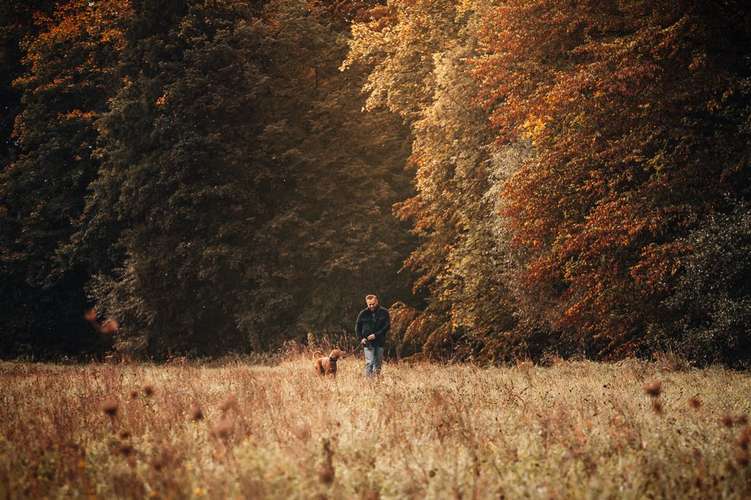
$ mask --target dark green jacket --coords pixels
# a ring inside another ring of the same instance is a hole
[[[380,306],[376,310],[372,312],[367,308],[361,311],[357,317],[356,326],[356,332],[358,339],[366,338],[371,334],[375,334],[376,338],[372,341],[368,341],[368,347],[384,347],[386,336],[390,327],[390,316],[388,310]]]

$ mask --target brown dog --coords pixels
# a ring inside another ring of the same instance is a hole
[[[337,361],[345,355],[345,352],[338,349],[333,349],[328,357],[320,357],[315,360],[315,364],[316,372],[320,375],[329,375],[336,376],[337,368]]]

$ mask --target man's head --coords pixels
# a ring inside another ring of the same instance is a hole
[[[366,296],[366,304],[369,310],[373,311],[378,308],[379,303],[378,298],[376,295],[371,294]]]

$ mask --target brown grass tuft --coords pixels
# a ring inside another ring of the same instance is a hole
[[[292,426],[291,430],[294,436],[298,439],[303,442],[308,441],[311,437],[311,430],[310,426],[306,423],[299,423]]]
[[[194,403],[191,408],[190,415],[191,420],[194,421],[199,421],[203,419],[204,415],[202,410],[200,406]]]
[[[688,401],[690,407],[696,410],[700,409],[702,405],[702,402],[698,397],[694,396],[695,397],[691,397]]]
[[[148,397],[152,397],[155,393],[155,389],[153,385],[149,384],[145,384],[143,388],[143,392],[144,396]]]
[[[731,415],[724,415],[720,420],[723,426],[727,428],[732,428],[734,424],[735,420],[734,419]]]
[[[216,422],[212,428],[212,432],[214,436],[223,440],[228,440],[231,436],[234,430],[234,421],[228,417],[224,416],[220,420]]]
[[[220,405],[220,410],[225,413],[231,410],[238,410],[239,406],[238,400],[235,394],[231,394],[226,397],[224,401]]]
[[[664,412],[664,409],[662,403],[658,400],[654,399],[652,403],[652,409],[654,413],[661,416]]]

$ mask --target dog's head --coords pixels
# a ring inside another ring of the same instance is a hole
[[[347,354],[343,351],[338,349],[333,349],[328,357],[333,360],[337,360],[345,356]]]

